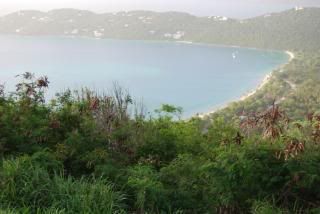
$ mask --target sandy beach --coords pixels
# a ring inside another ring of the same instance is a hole
[[[272,76],[274,71],[273,71],[268,74],[267,74],[261,83],[257,88],[236,100],[233,101],[225,104],[225,105],[218,107],[208,112],[199,114],[197,116],[200,118],[204,118],[209,115],[215,113],[215,112],[227,107],[228,105],[229,107],[230,103],[239,101],[243,101],[257,93],[260,90],[271,80]],[[289,57],[289,58],[288,62],[283,65],[282,65],[277,69],[275,70],[278,70],[282,68],[291,62],[295,57],[294,53],[290,51],[285,51],[285,52]]]

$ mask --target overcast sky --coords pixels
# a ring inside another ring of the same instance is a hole
[[[297,5],[300,6],[315,6],[320,7],[320,0],[0,0],[0,13],[2,14],[24,9],[50,10],[56,8],[73,8],[90,10],[98,12],[111,12],[127,10],[136,10],[138,9],[160,11],[179,11],[188,12],[197,15],[221,15],[238,18],[243,18],[255,16],[271,12],[281,11],[292,8]]]

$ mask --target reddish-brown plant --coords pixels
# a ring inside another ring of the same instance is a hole
[[[251,130],[256,129],[257,129],[263,132],[262,133],[263,138],[268,139],[274,139],[272,140],[279,138],[283,133],[289,122],[289,120],[284,111],[282,111],[279,107],[279,106],[274,103],[273,103],[271,107],[269,107],[266,111],[259,113],[254,113],[250,115],[244,117],[244,118],[241,123],[241,128],[247,132],[248,134]]]

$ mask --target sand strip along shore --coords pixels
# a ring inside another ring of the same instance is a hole
[[[266,75],[262,82],[256,89],[241,97],[238,100],[232,101],[233,102],[242,101],[243,101],[257,93],[257,91],[261,90],[271,79],[273,72],[272,70],[272,72]],[[200,118],[205,118],[205,117],[210,115],[211,114],[215,113],[215,112],[227,107],[231,102],[229,102],[229,103],[226,104],[220,107],[218,107],[208,112],[196,115]],[[290,51],[285,51],[285,52],[289,57],[289,58],[288,62],[283,65],[282,65],[277,69],[281,69],[282,68],[291,62],[295,57],[294,53]]]

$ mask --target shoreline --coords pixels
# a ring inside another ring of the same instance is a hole
[[[275,49],[261,48],[259,48],[251,46],[243,46],[223,44],[214,43],[208,42],[204,42],[188,40],[179,40],[151,39],[133,39],[121,38],[123,39],[100,37],[89,36],[69,35],[50,35],[52,34],[45,35],[41,35],[23,34],[25,35],[10,34],[4,33],[6,34],[0,34],[0,36],[21,37],[27,37],[25,38],[32,37],[56,38],[69,39],[78,39],[99,40],[120,41],[136,42],[157,43],[170,43],[177,44],[192,45],[203,46],[216,47],[231,48],[235,48],[253,50],[261,51],[276,52],[287,52],[287,51]]]
[[[210,111],[203,113],[198,113],[197,112],[196,117],[203,119],[206,117],[210,116],[212,114],[229,106],[231,103],[236,102],[244,101],[249,98],[256,94],[258,91],[262,89],[265,85],[269,83],[273,76],[273,72],[276,70],[280,70],[287,65],[295,58],[295,54],[292,52],[288,50],[286,51],[284,51],[289,57],[288,61],[284,64],[281,65],[277,68],[273,70],[264,77],[262,81],[258,86],[258,87],[244,95],[239,98],[239,99],[231,101],[218,107],[217,107]]]

